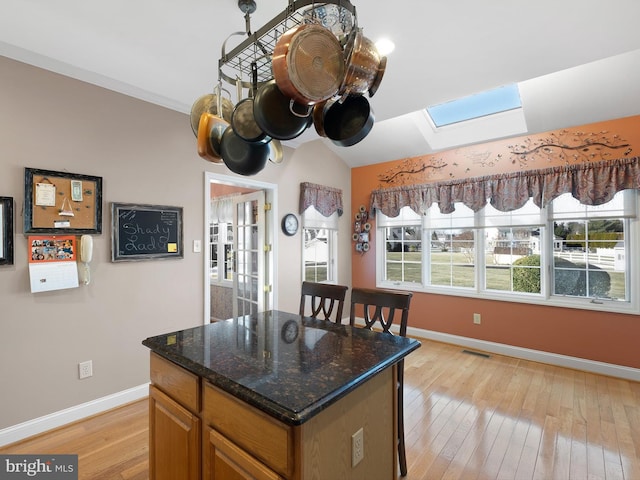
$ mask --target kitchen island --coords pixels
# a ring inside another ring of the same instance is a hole
[[[395,391],[397,363],[421,345],[418,341],[279,311],[269,311],[252,316],[247,316],[148,338],[142,342],[151,350],[150,418],[150,476],[152,480],[177,479],[333,479],[393,479],[397,477],[396,418],[397,401]],[[352,447],[355,443],[362,459],[354,461]]]

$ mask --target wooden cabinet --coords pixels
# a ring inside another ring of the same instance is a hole
[[[396,397],[393,368],[385,369],[299,426],[285,424],[156,354],[151,354],[150,415],[150,480],[300,480],[313,478],[346,480],[368,478],[395,479],[397,470],[395,436]],[[364,431],[364,459],[353,467],[351,460],[351,435],[361,427]]]
[[[200,480],[200,451],[201,425],[199,417],[190,412],[175,401],[152,385],[150,389],[150,427],[149,462],[150,478],[157,480],[174,480],[178,479],[191,480]]]
[[[151,353],[151,383],[149,394],[149,430],[150,434],[149,451],[149,471],[151,480],[201,480],[201,420],[199,415],[200,405],[200,378],[156,354]]]
[[[236,445],[220,433],[211,428],[206,428],[208,436],[205,436],[205,457],[204,480],[284,480],[281,476],[260,462],[254,457]]]
[[[257,463],[262,464],[286,478],[293,478],[294,461],[293,428],[274,419],[266,414],[208,383],[204,381],[203,388],[203,419],[205,424],[214,430],[211,437],[219,440],[214,444],[221,445],[223,450],[227,450],[234,445],[239,450],[244,452]],[[227,443],[220,442],[222,438],[227,439]],[[254,477],[257,478],[281,478],[277,477]]]

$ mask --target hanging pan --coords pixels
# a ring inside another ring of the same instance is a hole
[[[300,105],[291,98],[282,93],[276,83],[274,78],[259,87],[254,100],[254,113],[256,122],[263,131],[269,136],[275,139],[284,140],[289,140],[297,137],[303,133],[310,125],[312,108],[306,106]]]
[[[339,90],[342,96],[364,94],[371,90],[375,93],[382,79],[386,65],[386,59],[382,60],[374,43],[362,34],[362,29],[354,28],[350,34],[345,48],[346,62],[346,67],[344,81]]]
[[[334,96],[337,92],[344,80],[344,56],[342,48],[337,38],[329,29],[317,24],[301,24],[285,32],[278,40],[273,50],[272,67],[275,80],[282,93],[303,105],[311,105]]]
[[[233,129],[238,136],[244,140],[251,143],[268,143],[271,139],[260,127],[256,122],[254,112],[254,97],[257,90],[257,66],[256,62],[252,62],[251,66],[252,80],[252,88],[250,96],[239,101],[235,106],[230,123]],[[242,91],[241,80],[237,79],[238,99],[242,98]]]
[[[215,163],[223,163],[221,155],[220,144],[222,135],[229,125],[225,120],[208,113],[203,113],[200,119],[197,138],[197,149],[199,156],[208,161]]]
[[[222,118],[230,123],[234,107],[230,98],[222,97],[220,92],[225,92],[230,95],[228,91],[217,85],[213,93],[206,94],[200,97],[193,103],[190,114],[190,121],[193,132],[197,137],[200,119],[203,113],[209,113]]]
[[[346,147],[354,145],[364,139],[370,132],[374,124],[374,115],[368,100],[364,95],[350,95],[342,102],[335,100],[325,106],[323,117],[323,126],[327,137],[336,145]]]
[[[251,143],[244,140],[236,134],[232,128],[227,128],[223,133],[220,144],[222,159],[229,170],[240,175],[249,176],[254,175],[263,170],[270,155],[270,147],[269,143]]]

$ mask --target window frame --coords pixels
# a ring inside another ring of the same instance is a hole
[[[323,217],[313,206],[309,206],[301,215],[301,253],[301,276],[303,281],[308,281],[331,284],[337,284],[338,272],[338,242],[339,238],[338,223],[338,216],[337,212],[328,217]],[[306,272],[307,270],[305,260],[305,239],[309,230],[327,230],[327,279],[318,282],[317,277],[313,279],[307,279]],[[314,212],[309,211],[314,208]]]
[[[225,246],[229,245],[231,254],[233,255],[233,236],[230,241],[228,235],[230,226],[232,235],[233,235],[233,224],[224,222],[213,222],[209,224],[209,241],[208,248],[215,246],[217,253],[217,271],[214,279],[213,268],[214,256],[210,250],[209,265],[209,279],[210,285],[233,286],[233,270],[231,265],[232,276],[228,279],[224,278],[225,256]],[[216,243],[213,241],[215,227],[218,230]],[[220,234],[223,227],[227,232],[224,236]],[[226,241],[222,241],[223,237]]]
[[[488,290],[485,283],[486,257],[485,234],[476,235],[476,255],[475,259],[476,279],[474,288],[433,285],[427,284],[430,268],[430,260],[424,243],[427,238],[429,242],[434,229],[424,227],[425,221],[422,216],[422,283],[390,281],[385,279],[386,274],[385,253],[386,243],[385,226],[380,226],[380,216],[376,215],[376,245],[385,246],[376,249],[376,285],[380,288],[400,289],[433,294],[487,299],[499,301],[608,312],[632,314],[640,314],[640,294],[634,286],[640,285],[640,263],[631,261],[632,252],[640,251],[640,221],[637,216],[623,218],[625,231],[625,253],[626,289],[628,293],[628,301],[597,299],[590,297],[571,297],[553,294],[553,265],[554,219],[549,208],[544,207],[540,210],[542,215],[540,264],[541,274],[541,294],[521,292]],[[640,190],[627,190],[630,199],[625,199],[625,206],[630,206],[630,211],[640,211]],[[474,228],[476,232],[483,232],[486,228],[483,224],[483,209],[475,214],[476,224]],[[512,228],[534,226],[525,224],[513,224]]]

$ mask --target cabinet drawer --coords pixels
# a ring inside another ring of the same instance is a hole
[[[253,480],[284,480],[281,476],[260,462],[222,435],[209,427],[209,432],[208,439],[205,435],[205,442],[208,440],[208,462],[205,467],[204,476],[205,480],[245,480],[250,477]]]
[[[174,363],[152,352],[150,360],[150,376],[152,384],[167,394],[192,412],[197,413],[200,411],[200,382],[199,377]]]
[[[210,384],[204,382],[203,415],[205,423],[212,427],[240,447],[278,473],[286,477],[290,476],[293,470],[293,429],[251,406],[239,400]]]

